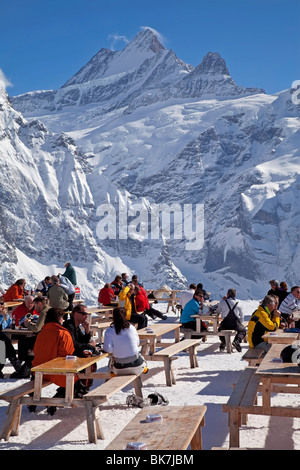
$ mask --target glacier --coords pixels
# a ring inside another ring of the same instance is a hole
[[[157,287],[165,283],[174,288],[184,288],[192,282],[201,282],[214,298],[220,298],[229,287],[235,287],[241,299],[258,299],[267,293],[269,279],[285,280],[290,287],[299,283],[299,191],[300,155],[299,151],[300,107],[293,88],[270,96],[259,88],[245,88],[236,84],[228,71],[225,61],[218,52],[208,52],[197,68],[185,63],[171,50],[166,50],[151,29],[144,29],[121,51],[101,50],[58,90],[38,90],[10,98],[3,89],[0,94],[1,216],[0,285],[6,287],[20,277],[25,277],[32,287],[46,275],[59,273],[67,260],[75,267],[82,296],[89,303],[96,303],[98,290],[118,273],[137,274],[147,288]],[[187,250],[184,234],[174,231],[167,238],[162,230],[158,237],[152,237],[150,221],[141,216],[158,206],[195,207],[201,204],[204,208],[204,235],[201,249]],[[99,225],[104,207],[114,207],[118,227],[127,210],[128,231],[123,237],[99,239]]]

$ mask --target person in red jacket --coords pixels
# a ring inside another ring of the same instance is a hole
[[[18,326],[20,321],[22,317],[29,313],[33,313],[34,309],[34,305],[33,303],[34,297],[30,295],[28,295],[24,298],[24,302],[14,309],[12,313],[12,317],[15,318],[15,325]]]
[[[98,297],[98,302],[104,304],[102,305],[106,306],[111,304],[111,301],[115,299],[115,296],[114,292],[109,283],[107,283],[100,291]]]
[[[133,283],[137,288],[138,286],[140,290],[143,295],[144,295],[146,304],[144,310],[147,315],[154,320],[156,317],[160,318],[164,320],[167,320],[168,316],[163,314],[158,310],[153,308],[149,303],[148,297],[145,289],[140,285],[139,285],[137,280],[133,281]]]
[[[19,279],[12,285],[9,288],[3,296],[4,301],[6,302],[13,301],[13,300],[23,298],[25,285],[26,285],[26,280],[24,279]]]

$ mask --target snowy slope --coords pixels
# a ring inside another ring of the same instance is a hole
[[[234,284],[242,298],[262,296],[268,288],[268,280],[275,277],[287,281],[289,285],[298,283],[299,249],[299,218],[297,206],[299,186],[299,106],[293,102],[291,89],[270,97],[258,88],[245,88],[236,84],[231,77],[224,60],[218,53],[209,52],[198,66],[194,68],[180,60],[173,51],[167,51],[151,30],[140,32],[122,51],[101,50],[58,90],[33,92],[12,98],[12,105],[27,118],[22,144],[27,146],[20,158],[24,174],[36,165],[37,179],[42,178],[41,188],[22,202],[32,212],[41,191],[51,223],[45,219],[39,233],[62,229],[57,249],[51,248],[51,263],[46,262],[46,252],[40,242],[38,252],[44,255],[38,259],[32,247],[37,238],[34,230],[26,231],[28,246],[14,239],[14,246],[43,265],[60,265],[69,257],[74,265],[85,272],[89,282],[96,288],[121,269],[138,274],[147,286],[167,283],[179,288],[190,282],[201,282],[217,297]],[[186,238],[162,237],[152,240],[149,222],[141,227],[148,228],[148,237],[143,239],[141,234],[130,237],[101,240],[97,234],[100,219],[99,210],[107,202],[116,209],[117,227],[124,210],[124,200],[134,215],[137,206],[151,214],[157,204],[176,205],[183,210],[183,204],[204,204],[204,246],[196,250],[186,250]],[[95,271],[93,262],[102,268]]]

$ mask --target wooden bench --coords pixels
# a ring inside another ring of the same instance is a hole
[[[228,404],[223,404],[223,411],[229,413],[229,431],[230,435],[229,442],[229,447],[239,447],[239,432],[242,422],[242,416],[245,416],[250,413],[255,412],[254,407],[256,403],[258,390],[260,379],[255,373],[257,369],[256,367],[247,367],[241,374],[227,403]]]
[[[105,450],[124,450],[129,442],[144,442],[147,446],[147,450],[169,450],[173,451],[186,450],[190,444],[192,450],[202,450],[202,438],[201,427],[205,425],[204,417],[207,407],[204,405],[200,406],[155,406],[155,414],[160,414],[163,419],[157,422],[146,422],[147,414],[151,414],[153,408],[147,407],[140,410],[130,422],[111,443],[107,446]]]
[[[99,420],[100,415],[99,406],[105,402],[116,393],[134,381],[135,394],[142,398],[142,388],[141,377],[136,375],[121,375],[119,376],[115,376],[96,388],[87,393],[83,398],[85,406],[89,441],[93,443],[97,443],[97,439],[104,439],[104,435]]]
[[[163,361],[165,370],[166,382],[167,386],[172,386],[172,384],[176,384],[174,373],[172,367],[172,363],[174,359],[178,359],[174,355],[185,350],[188,350],[190,361],[190,367],[193,368],[198,367],[198,363],[196,353],[196,347],[200,345],[199,340],[195,339],[184,339],[184,340],[173,344],[160,350],[156,352],[151,356],[146,356],[146,359],[153,361]]]
[[[232,346],[231,337],[236,335],[236,331],[234,330],[222,330],[221,332],[201,331],[200,333],[195,330],[194,330],[187,328],[182,328],[181,327],[180,332],[184,334],[184,338],[186,339],[203,337],[212,336],[224,336],[225,338],[225,345],[227,353],[231,353],[232,351]]]
[[[243,360],[247,361],[249,366],[254,367],[259,365],[267,352],[263,349],[258,347],[249,347],[249,348],[246,353],[242,356],[242,360]]]
[[[34,392],[34,381],[30,381],[18,386],[14,387],[0,394],[0,399],[9,402],[10,404],[7,411],[7,418],[3,429],[1,433],[0,440],[3,439],[8,441],[10,435],[17,436],[19,431],[19,423],[20,423],[22,407],[21,398]],[[50,381],[43,381],[41,385],[43,388],[53,383]]]

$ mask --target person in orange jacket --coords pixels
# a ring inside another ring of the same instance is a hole
[[[12,284],[3,296],[4,301],[6,302],[13,301],[13,300],[23,298],[25,285],[26,285],[26,280],[24,279],[19,279],[13,284]]]

